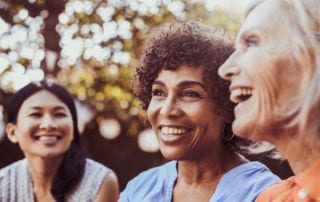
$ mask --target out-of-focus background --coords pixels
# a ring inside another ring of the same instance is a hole
[[[243,8],[249,1],[242,0],[116,0],[0,0],[0,168],[23,157],[17,145],[11,144],[5,136],[3,118],[3,112],[5,104],[14,92],[31,81],[38,81],[44,78],[54,79],[67,88],[75,98],[79,115],[79,127],[82,133],[82,142],[87,149],[92,159],[100,162],[111,168],[117,173],[122,190],[130,179],[142,171],[165,162],[160,153],[156,139],[146,120],[145,112],[141,110],[139,101],[135,99],[132,93],[132,77],[142,46],[145,37],[152,28],[162,23],[175,19],[200,18],[206,23],[223,27],[231,36],[235,36],[241,22]],[[254,156],[250,159],[263,161],[277,174],[283,178],[293,175],[286,162],[275,161],[264,157]]]

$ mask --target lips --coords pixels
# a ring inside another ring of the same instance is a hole
[[[235,103],[243,102],[250,98],[252,95],[253,88],[252,90],[252,88],[244,87],[238,87],[240,88],[235,88],[231,90],[230,100]]]

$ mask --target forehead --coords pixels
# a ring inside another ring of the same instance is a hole
[[[33,94],[26,99],[23,103],[21,107],[21,109],[25,109],[37,107],[43,108],[44,107],[60,107],[67,108],[67,106],[56,96],[52,93],[46,90],[42,90]]]
[[[275,33],[284,25],[282,20],[283,10],[281,10],[281,2],[278,0],[266,0],[257,4],[248,14],[243,23],[239,32],[239,36],[240,35],[244,33],[253,29],[257,29],[263,32],[270,33]]]
[[[157,79],[164,80],[169,80],[175,81],[184,80],[188,80],[190,79],[195,80],[202,81],[202,74],[203,68],[201,67],[195,67],[187,65],[182,65],[175,70],[166,70],[162,69],[159,73]],[[174,80],[173,79],[172,77],[174,77]]]

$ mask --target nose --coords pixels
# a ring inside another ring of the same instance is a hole
[[[172,96],[168,96],[161,107],[160,113],[165,116],[168,117],[172,117],[179,116],[181,114],[181,110],[179,106],[177,98]]]
[[[49,114],[45,114],[45,116],[44,114],[40,122],[39,128],[42,129],[49,129],[56,128],[57,126],[57,124],[53,117]]]
[[[233,53],[218,70],[218,73],[220,77],[226,80],[227,80],[231,81],[233,77],[239,74],[240,73],[240,69],[239,67],[235,62],[235,56]]]

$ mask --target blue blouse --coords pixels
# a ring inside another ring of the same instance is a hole
[[[211,197],[210,202],[249,202],[254,201],[260,192],[270,185],[280,180],[280,178],[272,173],[266,166],[259,162],[248,162],[240,165],[232,169],[223,175],[218,184],[215,191]],[[126,188],[121,192],[119,202],[126,202],[130,201],[135,202],[172,202],[173,187],[178,175],[177,170],[177,161],[171,161],[161,166],[152,168],[143,172],[128,182]]]

